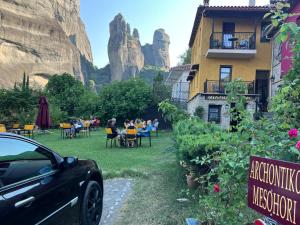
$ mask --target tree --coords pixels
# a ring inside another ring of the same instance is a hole
[[[170,88],[167,87],[164,83],[164,79],[160,71],[154,79],[153,84],[153,103],[156,105],[161,102],[171,97],[171,92]]]
[[[29,77],[28,78],[24,72],[23,80],[22,83],[15,83],[14,88],[10,89],[0,89],[0,117],[2,121],[7,123],[18,122],[22,124],[34,123],[35,118],[38,107],[38,99],[41,94],[41,90],[34,90],[30,88]]]
[[[192,49],[190,48],[186,50],[183,54],[179,56],[180,62],[179,64],[183,65],[187,64],[191,64],[192,53]]]
[[[104,87],[99,94],[100,100],[100,111],[99,116],[105,120],[107,120],[114,117],[120,120],[133,119],[138,117],[142,117],[145,112],[151,101],[151,90],[149,86],[143,81],[139,79],[131,79],[124,81],[114,82],[111,84]]]
[[[48,83],[46,86],[46,92],[51,102],[59,106],[60,109],[65,112],[70,116],[75,116],[75,112],[77,107],[79,107],[80,103],[80,100],[83,95],[85,91],[85,88],[81,82],[77,80],[72,76],[69,74],[65,73],[61,75],[55,75],[50,78]]]

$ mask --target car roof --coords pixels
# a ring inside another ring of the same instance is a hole
[[[5,133],[0,133],[0,138],[2,137],[16,139],[22,140],[28,142],[32,142],[30,143],[36,144],[40,146],[42,146],[48,149],[49,151],[50,149],[35,141],[31,139],[27,138],[23,136],[12,133],[4,132]]]

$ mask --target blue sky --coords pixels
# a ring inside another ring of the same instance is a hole
[[[118,13],[122,13],[126,20],[131,26],[132,29],[136,27],[139,31],[142,45],[146,43],[152,43],[153,35],[155,30],[163,27],[170,36],[171,42],[170,48],[171,64],[174,67],[178,62],[178,56],[184,52],[187,48],[197,8],[202,1],[203,0],[81,0],[81,16],[85,24],[88,35],[91,43],[95,65],[99,67],[105,66],[108,62],[107,49],[107,45],[109,37],[109,23]],[[211,5],[247,5],[250,0],[211,0]],[[257,0],[257,5],[266,5],[270,0]]]

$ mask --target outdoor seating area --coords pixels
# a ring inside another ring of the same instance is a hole
[[[62,140],[63,139],[70,139],[78,137],[87,137],[91,136],[91,132],[94,131],[96,131],[100,126],[100,122],[99,118],[95,117],[92,119],[88,120],[76,119],[72,119],[67,122],[62,123],[61,122],[59,126]]]
[[[0,133],[5,133],[7,132],[16,134],[20,135],[25,136],[32,139],[34,138],[34,134],[35,126],[34,124],[26,124],[22,126],[18,123],[15,123],[10,125],[0,124]]]
[[[125,148],[137,148],[142,146],[142,141],[145,137],[149,142],[149,147],[153,146],[152,145],[152,133],[155,133],[158,137],[158,131],[159,121],[156,119],[153,120],[153,123],[151,120],[145,121],[141,119],[131,120],[125,120],[123,125],[120,130],[117,126],[117,122],[115,118],[108,120],[107,125],[105,130],[106,134],[106,149],[110,141],[110,147],[117,146]]]

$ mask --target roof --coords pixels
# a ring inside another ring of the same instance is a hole
[[[185,71],[189,71],[191,69],[192,65],[190,64],[184,64],[186,65],[175,66],[177,67],[172,67],[170,70],[171,72],[176,71],[180,71],[184,72]]]
[[[270,10],[270,6],[206,6],[200,5],[198,8],[194,22],[192,33],[190,38],[189,47],[192,47],[194,43],[196,36],[201,20],[202,16],[209,17],[214,17],[227,15],[230,16],[234,13],[242,13],[241,16],[246,17],[256,16],[260,15],[262,16]]]

